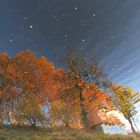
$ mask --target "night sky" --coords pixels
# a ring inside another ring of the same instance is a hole
[[[10,56],[14,56],[17,52],[28,49],[35,51],[37,53],[41,51],[48,58],[56,63],[56,59],[47,52],[55,52],[59,55],[61,55],[66,51],[67,47],[79,48],[87,52],[95,51],[97,56],[100,61],[100,64],[104,69],[107,74],[114,82],[126,85],[130,85],[134,90],[140,90],[140,0],[1,0],[0,7],[0,53],[7,52]]]

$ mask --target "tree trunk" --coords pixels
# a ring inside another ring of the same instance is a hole
[[[133,117],[132,118],[133,122],[138,132],[139,132],[139,130]]]
[[[88,122],[87,113],[84,103],[84,99],[83,94],[81,89],[80,91],[80,99],[81,113],[82,121],[85,128],[88,128]]]
[[[130,118],[128,120],[130,124],[132,131],[132,132],[136,133],[136,131]]]
[[[36,120],[34,116],[32,116],[31,119],[31,127],[36,128]]]

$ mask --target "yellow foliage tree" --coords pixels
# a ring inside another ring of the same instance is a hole
[[[126,87],[121,85],[113,84],[112,87],[114,94],[115,94],[116,104],[117,107],[124,116],[127,119],[131,126],[132,131],[135,132],[136,132],[135,127],[134,128],[133,123],[135,124],[133,117],[137,112],[136,111],[135,105],[139,102],[140,102],[140,96],[138,92],[135,93],[135,91],[134,93],[130,87]]]

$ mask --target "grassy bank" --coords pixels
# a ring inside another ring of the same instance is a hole
[[[101,133],[89,132],[83,130],[79,130],[61,129],[39,129],[41,128],[34,129],[27,127],[22,128],[20,127],[2,127],[4,128],[0,128],[0,140],[140,140],[140,138],[138,138],[138,136],[133,135],[129,136],[113,135],[106,135]]]

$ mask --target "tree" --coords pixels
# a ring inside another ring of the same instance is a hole
[[[138,92],[135,93],[135,91],[134,93],[130,87],[126,87],[121,85],[113,84],[112,86],[114,94],[115,94],[116,103],[117,107],[124,116],[127,119],[131,126],[132,131],[135,132],[137,131],[135,129],[133,123],[135,123],[133,118],[136,113],[137,113],[136,110],[135,106],[140,100],[140,96]]]
[[[12,58],[9,58],[8,55],[4,54],[0,55],[1,64],[0,71],[0,90],[1,108],[3,111],[3,119],[5,119],[5,114],[12,114],[18,123],[19,122],[21,125],[21,122],[26,121],[30,122],[31,125],[35,126],[37,122],[42,119],[44,115],[42,111],[42,109],[46,104],[48,102],[48,98],[47,96],[51,89],[49,85],[50,82],[54,71],[54,67],[53,63],[49,62],[45,57],[37,58],[32,51],[26,51],[24,52],[18,53],[16,57]]]
[[[87,116],[88,112],[88,108],[86,102],[90,99],[85,97],[87,96],[84,96],[84,90],[88,88],[90,88],[89,85],[91,82],[95,84],[95,87],[101,87],[103,88],[109,86],[109,84],[108,79],[107,79],[98,63],[95,56],[92,57],[92,56],[87,59],[82,55],[79,54],[81,53],[76,53],[72,51],[70,51],[64,56],[63,61],[64,73],[61,79],[61,82],[65,85],[63,90],[60,95],[62,100],[70,103],[73,110],[79,108],[82,122],[85,128],[88,128],[88,120]],[[92,101],[93,105],[95,100],[94,96],[91,98],[93,102]]]

